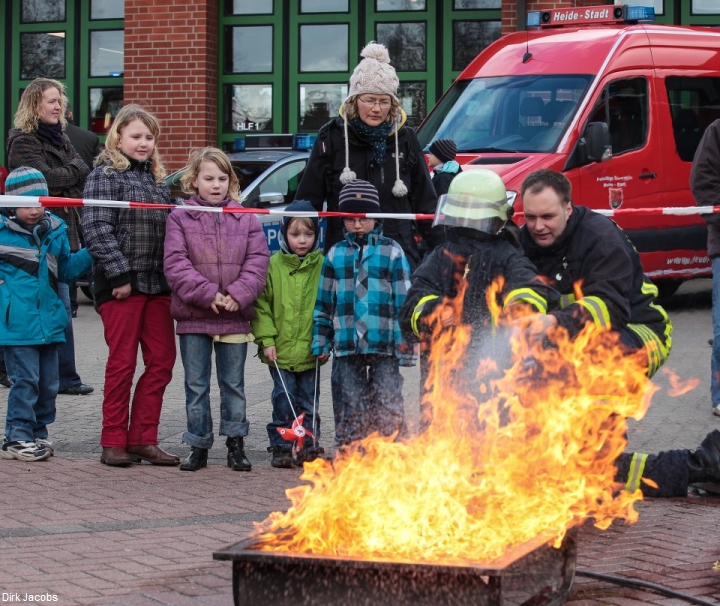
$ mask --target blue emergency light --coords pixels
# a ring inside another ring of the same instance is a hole
[[[634,6],[628,5],[626,8],[626,20],[631,21],[640,21],[655,20],[655,11],[654,7],[646,6]]]
[[[526,27],[539,27],[541,23],[541,11],[532,11],[527,13],[526,18]]]
[[[236,151],[245,151],[246,149],[246,139],[243,135],[243,137],[236,137],[234,140],[233,150]]]

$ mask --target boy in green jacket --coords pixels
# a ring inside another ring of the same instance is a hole
[[[318,413],[319,375],[317,371],[317,358],[311,353],[313,314],[324,257],[318,248],[320,232],[318,217],[285,217],[282,222],[279,240],[281,249],[270,258],[265,289],[254,305],[255,315],[251,325],[261,360],[268,365],[274,382],[272,397],[272,422],[267,425],[273,467],[283,468],[313,460],[325,451],[319,447],[320,421]],[[296,200],[286,208],[286,211],[316,213],[310,202]],[[293,428],[293,422],[297,427],[299,419],[302,427]]]

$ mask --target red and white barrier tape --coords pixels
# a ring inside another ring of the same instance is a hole
[[[137,202],[51,197],[21,196],[0,195],[0,207],[43,207],[48,208],[71,207],[90,207],[97,206],[113,208],[152,209],[173,209],[220,213],[245,213],[263,215],[302,217],[362,217],[378,219],[432,220],[435,214],[387,213],[345,213],[334,211],[317,211],[313,212],[293,211],[289,212],[283,209],[266,209],[262,208],[182,206]],[[594,209],[597,213],[611,217],[634,216],[655,216],[659,215],[690,216],[704,214],[720,213],[720,206],[694,206],[692,207],[674,207],[631,209]],[[514,218],[522,217],[524,213],[515,213]]]

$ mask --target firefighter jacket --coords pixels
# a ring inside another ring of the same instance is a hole
[[[503,277],[504,283],[495,302],[499,308],[506,310],[512,305],[527,304],[536,312],[547,313],[549,307],[557,303],[559,295],[540,280],[532,263],[505,237],[494,236],[466,228],[446,228],[447,241],[433,251],[413,274],[411,287],[401,311],[401,325],[408,338],[416,340],[427,338],[434,328],[432,314],[437,306],[458,296],[461,284],[465,287],[461,323],[473,326],[473,339],[491,335],[493,321],[486,297],[487,289],[496,279]]]
[[[657,303],[658,289],[644,274],[638,253],[623,231],[610,219],[581,206],[574,206],[565,230],[555,243],[548,247],[539,247],[533,241],[525,225],[520,230],[521,242],[526,253],[538,270],[561,295],[561,309],[551,312],[573,338],[588,321],[601,327],[631,333],[638,348],[645,347],[648,353],[649,375],[653,374],[668,357],[671,345],[672,326],[666,311]],[[579,288],[580,297],[576,297],[576,283]]]

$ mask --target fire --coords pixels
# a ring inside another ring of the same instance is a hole
[[[462,373],[473,358],[470,327],[456,325],[455,329],[436,333],[431,357],[433,390],[428,396],[433,412],[433,422],[427,431],[402,442],[375,434],[337,454],[332,462],[319,459],[306,465],[301,478],[309,483],[286,491],[292,505],[286,513],[275,512],[255,529],[259,549],[362,559],[487,564],[500,558],[503,554],[542,535],[559,544],[568,528],[590,518],[598,528],[607,528],[615,518],[633,522],[638,518],[633,503],[642,498],[640,492],[628,493],[614,479],[614,460],[626,447],[626,418],[641,419],[648,407],[653,389],[646,376],[644,355],[627,356],[614,335],[590,325],[572,341],[561,328],[549,335],[552,345],[528,342],[516,335],[506,356],[493,345],[477,364],[477,375]],[[507,322],[499,309],[492,309],[494,323],[500,327]],[[494,343],[507,342],[501,335]]]
[[[691,378],[684,381],[674,372],[670,369],[664,368],[660,370],[668,379],[671,388],[668,390],[668,394],[675,397],[681,396],[695,389],[700,384],[700,380],[697,378]]]

